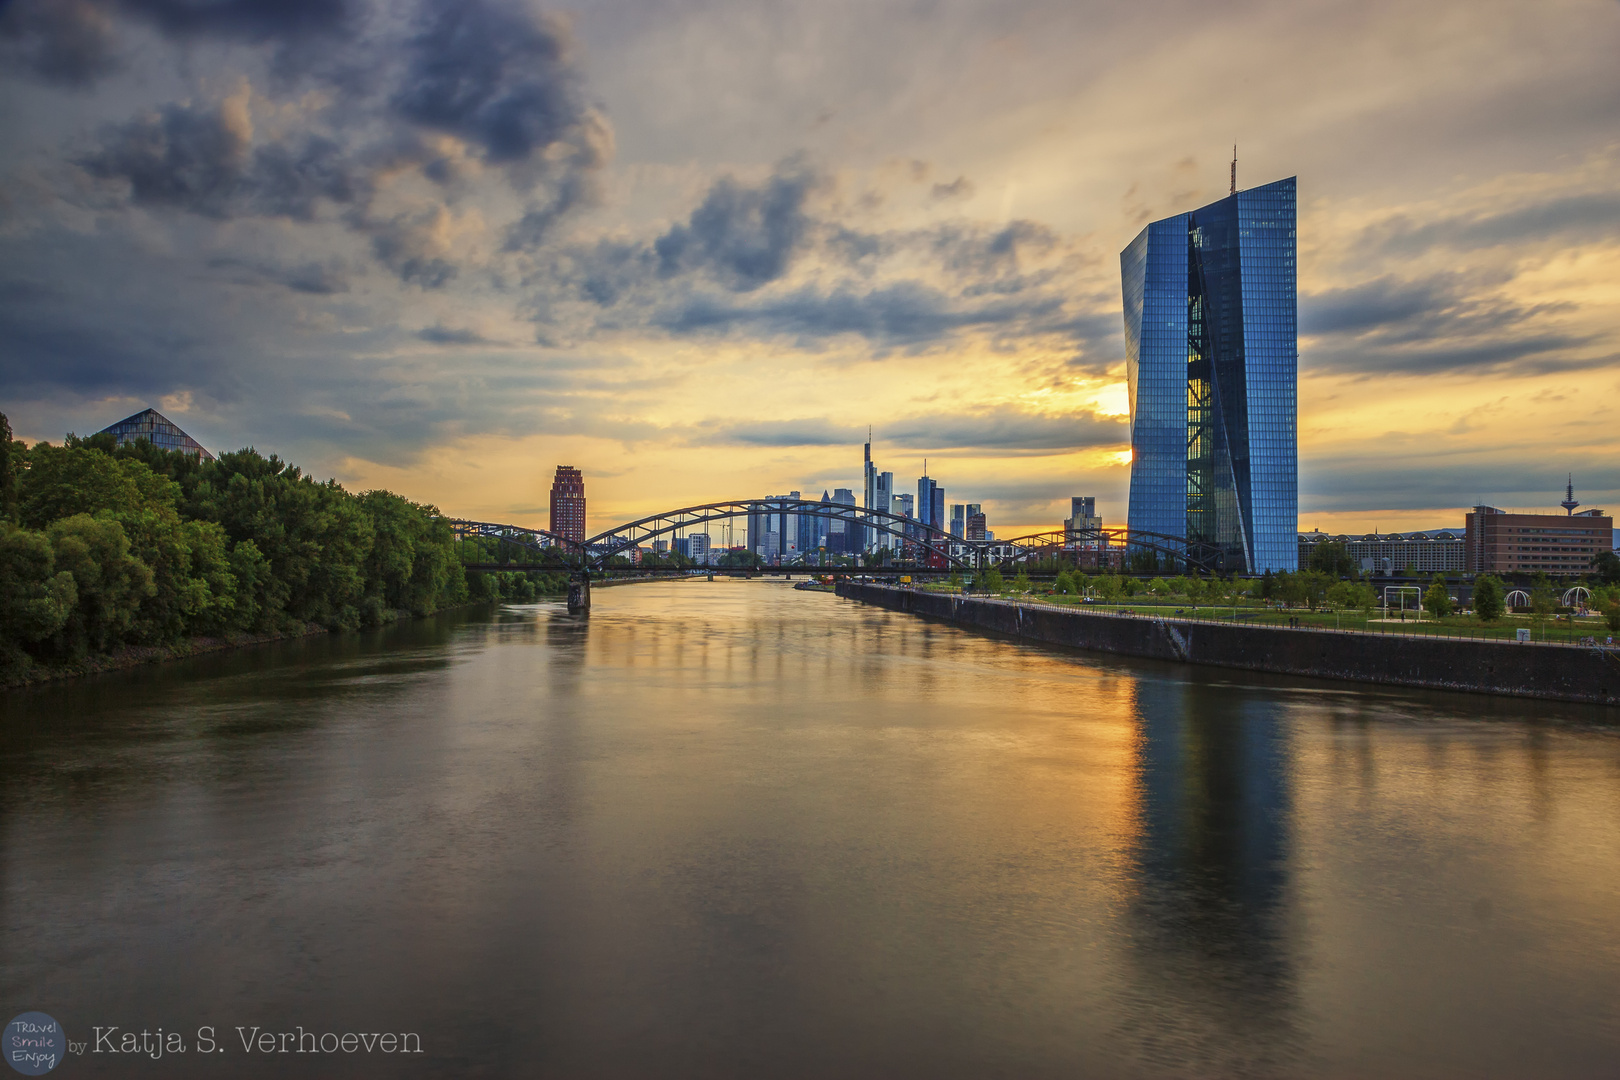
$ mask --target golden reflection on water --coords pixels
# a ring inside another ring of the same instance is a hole
[[[1584,710],[1283,680],[1047,650],[762,582],[660,583],[599,590],[588,619],[548,604],[453,614],[379,635],[329,639],[0,697],[4,932],[0,992],[75,1027],[173,1017],[172,1023],[374,1023],[424,1032],[423,1074],[557,1075],[990,1076],[1532,1075],[1597,1075],[1620,1047],[1612,1001],[1620,999],[1620,748],[1612,718]],[[194,1059],[175,1060],[179,1075],[215,1075]],[[350,1061],[342,1075],[395,1073]]]

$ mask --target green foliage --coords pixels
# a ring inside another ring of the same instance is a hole
[[[1319,570],[1305,570],[1296,572],[1283,572],[1272,575],[1269,570],[1261,582],[1263,590],[1269,584],[1271,597],[1279,599],[1292,606],[1301,605],[1314,610],[1328,598],[1329,591],[1335,583],[1333,578]]]
[[[245,449],[208,462],[139,442],[117,446],[110,436],[69,437],[63,445],[10,443],[0,419],[0,474],[11,468],[17,522],[0,533],[0,655],[24,649],[43,658],[109,650],[128,643],[166,643],[189,635],[289,629],[313,622],[340,629],[385,622],[397,611],[425,614],[468,598],[468,576],[459,563],[450,531],[434,510],[385,492],[349,493],[334,482],[318,483],[278,459]],[[534,596],[542,586],[525,573],[504,589]]]
[[[1271,600],[1276,595],[1276,581],[1272,570],[1267,569],[1260,580],[1255,595],[1264,600]]]
[[[957,589],[961,589],[963,584],[963,579],[960,570],[953,568],[947,580],[947,584],[952,588]]]
[[[981,568],[976,573],[972,587],[974,591],[996,594],[1002,592],[1006,586],[1000,569],[992,564]]]
[[[77,606],[77,589],[72,573],[55,569],[55,554],[45,534],[0,523],[0,640],[14,648],[19,643],[31,643],[52,637],[64,627]]]
[[[1098,595],[1107,602],[1118,602],[1125,594],[1125,583],[1129,580],[1113,574],[1099,575],[1093,582],[1097,586]]]
[[[9,519],[15,514],[17,478],[21,466],[20,455],[22,448],[15,440],[8,420],[4,414],[0,412],[0,519]]]
[[[1021,595],[1029,593],[1033,587],[1030,579],[1026,571],[1021,567],[1013,583],[1012,588],[1013,592]]]
[[[1067,570],[1059,572],[1056,578],[1053,591],[1055,595],[1076,595],[1080,592],[1071,574]]]
[[[1157,596],[1163,596],[1168,595],[1171,591],[1171,586],[1162,578],[1156,577],[1148,582],[1145,588],[1150,595]]]
[[[1598,579],[1603,583],[1609,585],[1620,585],[1620,558],[1613,550],[1600,552],[1593,560],[1593,567],[1597,573]]]
[[[1450,615],[1452,611],[1452,603],[1444,576],[1437,573],[1423,596],[1423,607],[1437,620]]]
[[[1358,568],[1345,543],[1340,540],[1313,544],[1308,569],[1322,572],[1332,577],[1357,577]]]
[[[1473,597],[1473,608],[1477,616],[1486,623],[1501,618],[1505,613],[1505,592],[1503,582],[1495,575],[1482,575],[1474,582]]]
[[[78,656],[89,650],[104,651],[129,639],[142,602],[158,593],[150,567],[131,553],[130,542],[121,524],[106,513],[95,517],[81,513],[51,523],[47,532],[54,555],[55,570],[69,574],[76,586],[77,602],[59,635],[61,639],[57,652]]]
[[[1620,602],[1609,604],[1602,610],[1607,628],[1614,633],[1620,633]]]
[[[1545,572],[1538,572],[1533,580],[1530,592],[1532,614],[1539,620],[1553,614],[1556,610],[1557,594],[1554,584]]]

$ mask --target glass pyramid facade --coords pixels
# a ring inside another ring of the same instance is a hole
[[[147,409],[109,426],[97,434],[113,434],[120,445],[145,439],[158,449],[179,451],[198,457],[202,460],[214,460],[214,456],[175,424],[154,409]]]
[[[1296,181],[1290,178],[1235,194],[1199,209],[1149,224],[1121,254],[1132,455],[1128,529],[1181,538],[1217,548],[1222,569],[1243,574],[1297,569],[1297,394]]]

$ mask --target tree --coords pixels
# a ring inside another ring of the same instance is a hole
[[[1032,588],[1032,583],[1025,570],[1021,567],[1013,582],[1012,589],[1015,593],[1022,595],[1030,592]]]
[[[1598,579],[1605,584],[1612,585],[1620,585],[1620,558],[1613,550],[1600,552],[1593,560],[1592,566],[1597,572]]]
[[[56,570],[69,572],[76,586],[77,603],[61,630],[62,642],[59,651],[78,656],[88,649],[104,651],[123,643],[129,635],[142,600],[156,592],[151,569],[131,553],[129,541],[120,523],[107,516],[97,517],[81,513],[52,523],[48,531]]]
[[[17,475],[19,471],[19,456],[24,447],[14,440],[7,416],[0,412],[0,518],[10,519],[16,508]]]
[[[1436,619],[1441,619],[1451,614],[1452,604],[1443,575],[1436,573],[1430,586],[1423,596],[1423,607]]]
[[[1276,592],[1276,580],[1272,570],[1268,568],[1260,580],[1257,595],[1261,600],[1271,600]]]
[[[1473,599],[1473,609],[1482,621],[1491,622],[1502,617],[1505,612],[1505,593],[1502,581],[1494,575],[1483,575],[1474,582]]]
[[[1620,602],[1608,604],[1603,610],[1604,617],[1607,628],[1613,633],[1620,633]]]
[[[1308,569],[1320,571],[1334,577],[1354,577],[1358,569],[1348,550],[1347,545],[1342,541],[1330,541],[1313,544]]]
[[[1556,612],[1557,598],[1554,584],[1545,572],[1538,572],[1534,579],[1531,590],[1531,611],[1538,621]]]
[[[1074,595],[1078,592],[1072,576],[1067,570],[1059,572],[1055,580],[1053,592],[1057,595]]]
[[[72,573],[65,571],[57,572],[55,556],[48,538],[42,533],[18,528],[8,523],[0,523],[0,650],[7,651],[51,637],[64,627],[77,605],[77,588]]]

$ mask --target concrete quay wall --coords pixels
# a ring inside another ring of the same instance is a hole
[[[1140,615],[1124,616],[1057,606],[967,597],[840,580],[836,595],[883,608],[944,620],[994,633],[1075,648],[1157,659],[1302,676],[1620,706],[1620,653],[1564,646],[1228,624]]]

